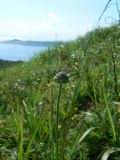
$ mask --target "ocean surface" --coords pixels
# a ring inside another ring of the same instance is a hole
[[[48,48],[44,46],[30,46],[24,45],[10,44],[6,44],[0,43],[0,59],[6,60],[19,61],[17,60],[27,61],[33,57],[35,55],[39,53],[39,52],[44,50]]]

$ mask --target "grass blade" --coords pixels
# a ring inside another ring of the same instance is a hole
[[[94,128],[95,127],[92,127],[90,128],[84,132],[82,136],[80,138],[78,142],[79,145],[83,140]]]
[[[101,159],[102,160],[107,160],[111,153],[112,153],[120,151],[120,148],[111,148],[107,150],[106,150],[103,155]]]
[[[25,159],[27,160],[29,155],[30,149],[34,140],[39,127],[41,122],[42,116],[42,115],[44,108],[42,108],[42,110],[38,120],[38,122],[35,128],[32,136],[29,142],[25,155]]]
[[[87,129],[80,138],[80,131],[78,134],[72,148],[70,158],[71,156],[74,152],[76,146],[80,144],[84,139],[94,128],[95,127],[90,127],[92,128]]]
[[[105,95],[104,93],[104,98],[107,109],[109,119],[109,123],[110,123],[113,135],[113,140],[116,141],[116,135],[115,128],[112,117],[109,106],[107,100],[106,96]]]
[[[23,112],[22,114],[19,118],[20,121],[19,122],[20,132],[19,130],[20,134],[19,132],[20,136],[20,140],[19,149],[18,160],[21,160],[23,156]]]

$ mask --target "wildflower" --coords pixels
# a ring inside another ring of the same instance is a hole
[[[59,72],[55,77],[55,81],[58,83],[67,83],[69,80],[69,78],[67,74],[63,71]]]
[[[59,83],[58,96],[57,100],[56,115],[56,160],[58,160],[58,155],[59,157],[58,152],[58,137],[59,139],[58,135],[59,123],[58,125],[59,111],[59,106],[61,93],[62,91],[61,92],[62,87],[62,83],[67,83],[69,80],[69,78],[67,74],[63,71],[62,71],[58,73],[55,77],[56,82]]]

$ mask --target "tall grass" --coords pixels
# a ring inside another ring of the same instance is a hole
[[[0,159],[3,160],[30,159],[37,160],[78,160],[76,159],[85,160],[107,160],[105,159],[115,160],[119,158],[120,138],[119,140],[120,130],[119,124],[120,114],[119,96],[120,84],[120,74],[119,76],[120,68],[120,58],[119,47],[120,43],[119,38],[120,37],[119,24],[104,29],[100,28],[88,33],[84,36],[77,39],[75,41],[66,43],[48,50],[30,60],[29,62],[8,68],[0,70],[0,149]],[[62,91],[60,88],[58,95],[58,88],[53,77],[60,71],[66,71],[69,75],[69,83],[62,85]],[[117,57],[113,62],[111,55],[111,51],[116,53]],[[115,75],[118,79],[116,84]]]

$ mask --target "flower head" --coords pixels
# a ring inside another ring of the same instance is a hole
[[[57,75],[56,73],[55,80],[58,84],[59,83],[67,83],[69,80],[69,78],[67,74],[63,71],[59,72]]]

